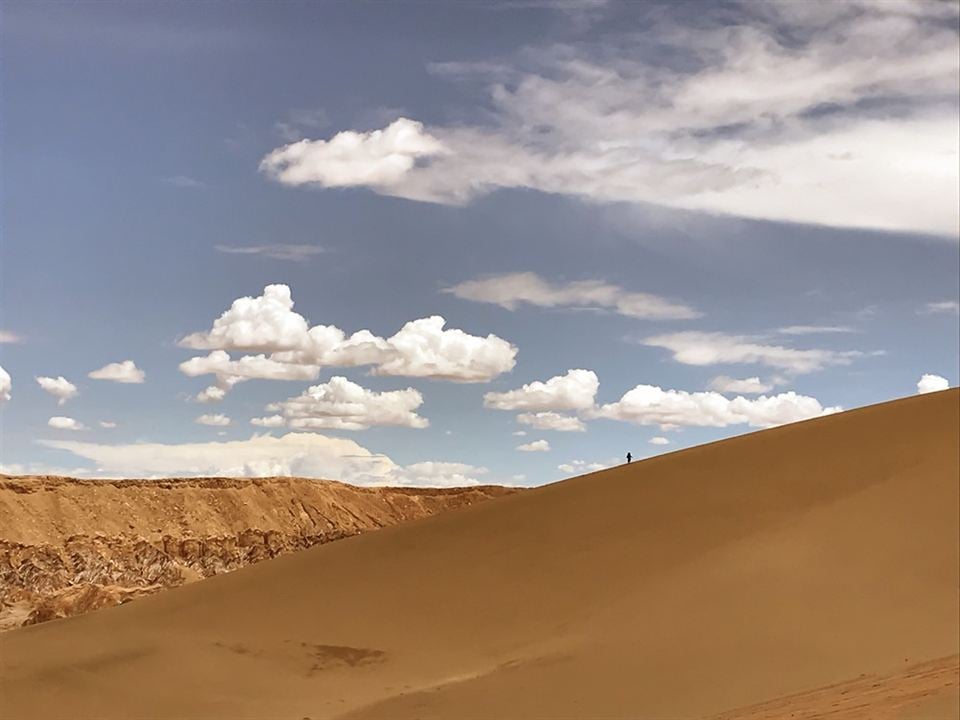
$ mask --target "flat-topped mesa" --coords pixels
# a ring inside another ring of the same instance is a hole
[[[0,630],[30,624],[125,602],[160,590],[226,572],[276,556],[515,492],[512,488],[481,486],[458,488],[363,488],[332,481],[297,478],[205,478],[86,480],[52,476],[0,477],[0,517],[5,518],[0,533]]]

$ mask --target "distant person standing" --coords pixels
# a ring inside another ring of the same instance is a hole
[[[627,464],[630,464],[632,460],[632,455],[629,451],[626,455],[626,458]]]

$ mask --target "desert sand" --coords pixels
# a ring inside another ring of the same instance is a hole
[[[10,631],[0,637],[0,707],[5,718],[193,718],[724,718],[936,719],[957,717],[960,632],[958,522],[960,392],[951,390],[879,405],[701,446],[294,553],[114,608]]]
[[[0,476],[0,630],[65,617],[124,602],[284,554],[518,491],[496,486],[426,489],[404,488],[362,488],[331,481],[296,478],[171,478],[159,480],[83,480],[52,476]]]

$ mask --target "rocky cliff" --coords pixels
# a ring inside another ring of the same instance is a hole
[[[261,560],[515,492],[508,488],[485,486],[445,489],[361,488],[330,481],[295,478],[202,478],[151,480],[83,480],[47,476],[15,477],[0,475],[0,630],[76,614],[124,602],[164,589],[236,569]]]

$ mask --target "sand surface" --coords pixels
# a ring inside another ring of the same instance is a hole
[[[277,558],[123,606],[16,630],[0,636],[0,715],[12,718],[549,718],[796,718],[938,720],[956,717],[960,632],[958,520],[960,461],[960,392],[951,389],[702,446]]]

